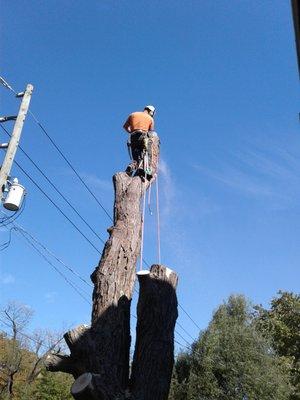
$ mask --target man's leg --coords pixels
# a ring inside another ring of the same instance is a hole
[[[142,159],[141,141],[141,137],[143,136],[142,132],[137,132],[132,134],[131,137],[131,149],[132,161],[127,167],[125,172],[130,176],[139,168],[140,163]]]
[[[140,156],[139,158],[140,153],[139,149],[135,147],[133,143],[132,142],[131,147],[132,160],[131,162],[127,167],[125,171],[130,177],[138,167],[140,162]]]

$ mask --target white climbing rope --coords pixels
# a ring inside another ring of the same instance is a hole
[[[161,250],[160,231],[160,217],[159,198],[159,187],[158,178],[158,174],[157,172],[156,179],[156,208],[157,226],[157,242],[158,260],[158,264],[161,264]]]
[[[141,237],[141,242],[140,261],[140,270],[143,270],[143,257],[144,239],[144,226],[145,214],[146,196],[146,178],[143,186],[142,184],[142,191],[144,186],[143,202],[142,215],[142,225],[141,230],[142,228]]]

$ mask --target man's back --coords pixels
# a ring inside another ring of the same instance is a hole
[[[153,119],[148,113],[144,112],[134,112],[129,116],[127,121],[129,126],[130,126],[131,132],[135,131],[136,130],[141,130],[147,132],[154,129],[154,123]]]

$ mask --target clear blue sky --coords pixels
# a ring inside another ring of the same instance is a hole
[[[28,81],[36,86],[32,100],[32,110],[90,185],[107,209],[112,209],[111,176],[127,164],[126,135],[122,130],[122,124],[129,113],[152,103],[157,107],[156,127],[163,143],[160,182],[162,233],[162,262],[179,273],[178,300],[201,327],[205,329],[214,309],[232,293],[242,293],[255,302],[266,305],[279,289],[299,292],[300,270],[300,174],[299,83],[291,13],[289,1],[150,1],[37,1],[4,1],[1,10],[1,74],[20,92]],[[36,310],[32,327],[48,327],[54,329],[90,321],[90,308],[17,234],[13,234],[11,246],[0,254],[1,274],[1,303],[14,298]],[[13,172],[28,189],[26,209],[17,221],[87,279],[98,262],[99,256],[48,202],[15,166]],[[40,166],[56,183],[105,240],[110,221],[81,185],[32,120],[27,118],[21,144]],[[102,245],[58,197],[28,161],[18,151],[17,159],[24,167],[84,231],[101,251]],[[156,262],[155,218],[147,215],[145,238],[145,256],[149,263]],[[9,92],[0,86],[1,114],[14,114],[19,105]],[[194,337],[198,334],[197,328],[180,312],[179,321]],[[0,230],[1,243],[7,239],[7,230]],[[7,140],[1,130],[0,141]]]

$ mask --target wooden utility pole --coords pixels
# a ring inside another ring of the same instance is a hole
[[[32,93],[33,91],[33,86],[30,84],[28,84],[24,93],[22,100],[17,118],[15,122],[13,130],[10,141],[8,145],[5,157],[0,170],[0,198],[2,198],[8,176],[9,176],[14,159],[19,143],[24,123],[28,110]]]
[[[140,287],[137,317],[137,335],[132,371],[130,375],[130,308],[136,277],[136,263],[141,250],[142,221],[141,199],[150,184],[139,176],[129,177],[125,172],[118,172],[113,178],[115,192],[114,215],[113,227],[108,228],[109,237],[105,245],[99,264],[91,275],[91,279],[94,285],[91,326],[82,325],[66,333],[64,337],[70,351],[70,355],[53,354],[45,361],[49,371],[62,371],[72,374],[75,379],[71,392],[75,400],[167,400],[174,358],[174,331],[177,314],[177,300],[176,293],[177,277],[176,273],[161,265],[153,265],[149,271],[142,271],[138,273]],[[155,177],[157,171],[159,151],[159,138],[153,138],[151,166]]]

